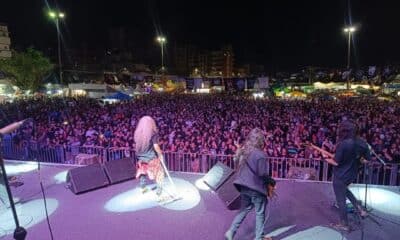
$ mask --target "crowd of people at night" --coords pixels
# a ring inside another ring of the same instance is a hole
[[[151,94],[131,100],[109,105],[100,104],[97,100],[86,98],[47,98],[19,100],[12,103],[2,104],[0,108],[4,125],[16,120],[31,117],[35,120],[35,133],[37,142],[46,146],[84,146],[89,147],[98,146],[102,147],[134,149],[133,133],[139,118],[145,115],[153,116],[159,127],[160,145],[164,151],[173,152],[218,155],[232,155],[251,129],[257,127],[263,130],[266,137],[264,149],[269,156],[278,157],[321,159],[321,152],[304,147],[303,142],[310,142],[327,150],[333,152],[335,147],[337,127],[341,120],[345,118],[352,119],[358,124],[360,137],[367,140],[378,155],[390,162],[400,162],[400,103],[396,101],[382,101],[372,97],[326,99],[317,97],[304,100],[264,99],[254,99],[248,96],[210,94],[206,95],[192,95]],[[16,141],[21,137],[15,136]]]

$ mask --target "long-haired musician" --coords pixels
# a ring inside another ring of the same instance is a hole
[[[146,175],[150,180],[154,180],[157,184],[157,195],[161,196],[162,190],[162,185],[164,178],[164,172],[160,161],[164,161],[162,151],[158,144],[159,135],[158,134],[158,130],[155,120],[149,116],[143,116],[139,121],[135,130],[134,135],[135,146],[136,154],[138,161],[138,167],[137,171],[136,176],[140,181],[140,186],[143,193],[147,192],[148,190],[146,186]]]
[[[348,186],[356,180],[362,157],[366,160],[370,160],[371,154],[367,144],[365,141],[357,137],[357,129],[355,124],[348,120],[343,120],[339,126],[338,133],[338,141],[334,157],[334,159],[338,165],[334,167],[333,172],[334,176],[333,181],[333,187],[339,211],[340,223],[332,225],[336,228],[342,230],[349,231],[350,229],[347,216],[346,205],[346,198],[348,198],[361,216],[365,217],[367,213],[360,204],[348,188]]]
[[[241,208],[232,223],[229,229],[225,234],[225,238],[228,240],[232,240],[239,227],[249,212],[254,208],[255,210],[256,216],[255,239],[259,240],[264,238],[265,210],[267,202],[267,196],[265,179],[268,177],[269,169],[266,157],[268,156],[263,152],[264,142],[264,134],[260,129],[256,128],[250,131],[242,147],[240,147],[236,153],[235,158],[238,162],[239,165],[237,174],[237,178],[234,183],[235,186],[241,194]]]

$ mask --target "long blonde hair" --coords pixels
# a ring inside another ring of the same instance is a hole
[[[135,149],[137,153],[141,153],[147,150],[148,149],[150,144],[151,144],[151,140],[152,136],[158,132],[158,130],[154,119],[149,116],[143,116],[139,121],[137,125],[136,129],[134,133]]]
[[[257,150],[262,150],[264,146],[264,142],[265,140],[264,135],[261,129],[257,128],[255,128],[250,131],[242,147],[239,148],[236,153],[234,157],[234,161],[238,161],[239,165],[239,167],[245,163],[246,163],[250,155],[254,150],[259,149]]]

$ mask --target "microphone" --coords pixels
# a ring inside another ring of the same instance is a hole
[[[25,124],[30,122],[34,120],[31,118],[29,118],[24,120],[16,122],[15,122],[11,124],[7,125],[7,126],[0,129],[0,136],[2,136],[13,132]]]

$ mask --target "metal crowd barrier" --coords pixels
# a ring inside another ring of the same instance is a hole
[[[2,143],[3,151],[3,156],[8,159],[31,161],[36,160],[43,162],[71,164],[78,164],[77,159],[78,154],[84,154],[95,155],[100,163],[126,158],[130,158],[136,164],[136,157],[134,149],[128,148],[109,148],[90,146],[43,146],[25,143],[15,144],[9,139],[4,139]],[[300,179],[318,181],[332,181],[333,171],[333,167],[323,160],[315,159],[286,158],[268,157],[269,169],[271,176],[278,178]],[[186,172],[207,173],[217,162],[221,162],[234,169],[237,167],[232,155],[206,154],[194,153],[172,152],[164,152],[164,156],[165,162],[169,170],[173,171]],[[357,179],[357,183],[367,183],[379,185],[400,185],[400,179],[399,164],[388,164],[384,166],[376,161],[362,166]]]

